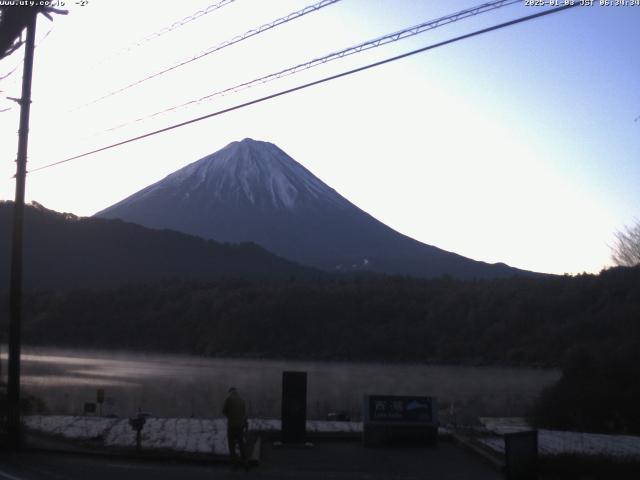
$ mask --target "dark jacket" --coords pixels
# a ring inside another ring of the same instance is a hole
[[[245,403],[239,395],[235,392],[230,393],[225,401],[222,412],[228,421],[228,427],[243,427],[247,424],[246,408]]]

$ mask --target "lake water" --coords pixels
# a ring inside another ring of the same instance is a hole
[[[523,416],[543,388],[554,383],[560,376],[558,370],[517,368],[441,366],[433,365],[321,362],[249,359],[218,359],[156,354],[146,355],[117,352],[24,348],[22,354],[22,374],[23,394],[35,395],[45,401],[49,414],[82,414],[85,402],[96,402],[96,389],[103,389],[106,395],[102,413],[129,417],[140,409],[156,416],[197,417],[218,417],[228,388],[234,385],[247,401],[251,417],[278,418],[280,414],[282,371],[308,371],[308,418],[323,419],[330,412],[346,412],[355,420],[360,418],[363,394],[425,395],[437,397],[442,416],[455,415],[457,420],[464,421],[466,416]],[[6,375],[6,348],[2,348],[2,375]]]

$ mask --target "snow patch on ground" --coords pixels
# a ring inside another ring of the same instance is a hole
[[[59,435],[69,439],[90,440],[101,438],[105,432],[110,430],[120,420],[110,418],[92,417],[52,416],[28,416],[24,418],[24,424],[28,429],[44,432],[55,435]]]
[[[598,434],[547,430],[541,428],[538,432],[538,447],[540,456],[551,456],[569,454],[588,456],[604,456],[614,458],[633,458],[640,459],[640,436]],[[509,419],[497,418],[480,418],[486,429],[495,434],[477,439],[481,444],[502,455],[505,451],[504,434],[514,433],[522,431],[531,430],[524,419],[514,418]]]
[[[227,443],[226,420],[222,418],[211,419],[191,418],[158,418],[152,417],[147,419],[142,431],[141,441],[143,449],[160,450],[168,450],[187,453],[208,453],[224,456],[229,454]],[[76,416],[52,416],[34,415],[24,417],[24,424],[30,430],[74,440],[89,440],[102,442],[105,447],[132,448],[136,446],[136,434],[129,424],[129,419]],[[307,421],[307,432],[312,433],[362,433],[362,422],[322,421]],[[281,430],[281,421],[276,419],[249,419],[249,430],[267,432]]]
[[[539,455],[544,456],[552,456],[566,454],[574,454],[588,456],[603,456],[615,458],[633,458],[640,459],[640,437],[617,435],[610,435],[544,430],[538,430]],[[505,450],[504,436],[492,436],[477,439],[484,445],[503,455]]]

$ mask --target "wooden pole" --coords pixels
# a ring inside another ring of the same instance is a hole
[[[27,26],[22,88],[22,95],[20,101],[20,121],[17,157],[16,187],[13,214],[13,231],[10,282],[10,315],[8,349],[7,423],[7,438],[9,447],[19,449],[21,444],[20,401],[20,359],[21,337],[22,296],[23,229],[26,173],[31,91],[37,10],[33,9],[33,14],[29,19]]]

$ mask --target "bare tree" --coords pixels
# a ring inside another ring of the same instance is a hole
[[[611,247],[612,253],[612,259],[615,264],[619,266],[634,266],[640,264],[640,220],[636,220],[632,226],[627,226],[622,230],[616,232],[615,235],[616,239],[615,244]]]

